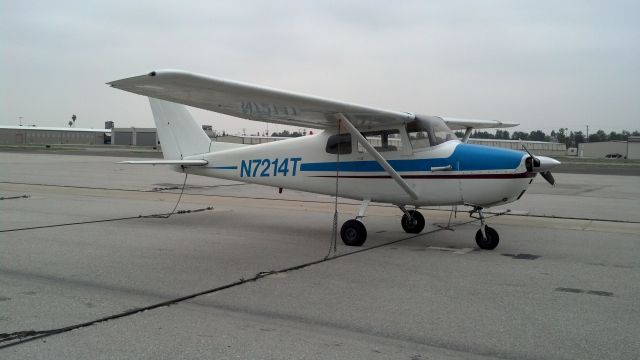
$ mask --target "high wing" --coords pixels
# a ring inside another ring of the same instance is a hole
[[[114,81],[107,84],[113,87],[138,94],[204,109],[236,117],[266,122],[320,129],[335,128],[337,121],[335,115],[340,113],[348,117],[353,124],[359,128],[384,124],[396,124],[409,122],[416,117],[411,113],[391,111],[280,90],[176,70],[160,70],[144,75]]]
[[[451,130],[462,130],[470,128],[476,129],[483,128],[502,128],[518,126],[520,123],[508,122],[503,122],[495,120],[488,120],[466,119],[460,119],[454,118],[442,117],[442,118]]]

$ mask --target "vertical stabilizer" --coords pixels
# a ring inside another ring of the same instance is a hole
[[[166,160],[180,160],[187,156],[205,153],[210,151],[211,140],[193,118],[184,105],[174,103],[149,97],[149,99],[160,142],[162,149],[163,155]]]

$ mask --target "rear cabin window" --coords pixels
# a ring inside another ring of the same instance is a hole
[[[402,149],[402,142],[400,136],[400,131],[397,129],[387,129],[389,130],[384,130],[365,132],[361,133],[366,139],[378,152],[401,151]],[[362,145],[358,143],[358,152],[365,152],[366,150]]]
[[[337,134],[329,137],[326,146],[326,152],[332,154],[351,154],[352,151],[351,134]]]

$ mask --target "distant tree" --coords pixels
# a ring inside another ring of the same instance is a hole
[[[273,132],[271,136],[274,137],[299,137],[304,135],[302,133],[297,131],[291,132],[288,131],[288,130],[284,130],[281,132]]]
[[[516,140],[529,140],[529,136],[527,133],[519,131],[516,131],[512,134],[511,139]]]
[[[547,137],[545,133],[540,130],[534,130],[536,131],[531,131],[529,135],[529,139],[527,140],[536,141],[546,141],[547,139]]]
[[[566,128],[560,128],[556,134],[556,141],[557,139],[558,143],[562,143],[566,144],[567,147],[570,147],[570,144],[569,139],[566,133]]]
[[[609,135],[607,140],[610,141],[618,141],[625,140],[624,137],[623,133],[616,133],[615,131],[611,131]]]
[[[462,131],[456,131],[454,132],[456,136],[456,137],[460,138],[460,139],[464,137],[464,132]]]
[[[627,141],[629,136],[632,134],[627,130],[623,130],[621,134],[622,138],[622,140],[623,140]]]
[[[578,131],[574,133],[572,131],[573,137],[574,135],[573,143],[572,143],[574,147],[577,147],[578,144],[586,142],[585,141],[585,137],[582,131]]]
[[[472,135],[471,134],[471,138],[490,139],[494,139],[495,137],[495,135],[489,132],[485,131],[474,131]]]
[[[598,130],[596,133],[592,134],[589,135],[589,142],[602,142],[607,141],[607,137],[606,133],[602,130]]]
[[[498,139],[510,139],[509,135],[509,131],[505,130],[497,130],[496,133],[495,138]]]

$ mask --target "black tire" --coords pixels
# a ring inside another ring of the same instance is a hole
[[[365,227],[363,223],[358,220],[353,219],[345,222],[342,227],[340,233],[342,239],[345,245],[350,246],[362,246],[366,240],[367,236],[367,232]]]
[[[420,233],[424,229],[425,225],[425,220],[423,216],[419,211],[415,210],[407,210],[413,219],[413,222],[405,213],[402,217],[401,222],[402,227],[406,233]]]
[[[485,230],[486,238],[483,237],[481,230],[478,230],[475,236],[476,242],[478,246],[482,249],[487,250],[493,250],[498,246],[499,242],[499,236],[496,230],[488,226],[485,226]]]

